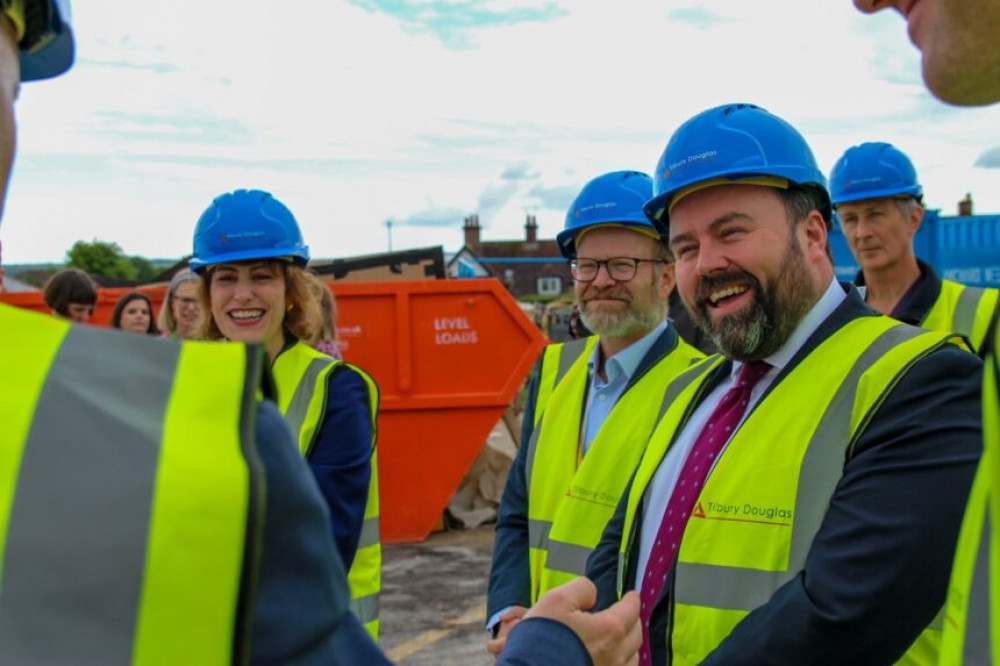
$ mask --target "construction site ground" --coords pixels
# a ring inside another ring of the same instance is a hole
[[[485,649],[486,633],[484,629],[486,594],[494,534],[493,525],[487,525],[476,529],[434,533],[423,543],[386,545],[383,549],[381,612],[381,647],[395,663],[404,666],[489,666],[495,662]]]

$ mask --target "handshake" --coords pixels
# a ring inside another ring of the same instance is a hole
[[[590,580],[581,577],[550,590],[530,609],[515,606],[501,616],[497,638],[487,642],[487,649],[498,659],[505,647],[512,630],[520,632],[528,629],[528,624],[534,624],[537,638],[541,640],[562,629],[554,625],[542,627],[537,623],[524,623],[521,621],[543,619],[556,622],[572,630],[586,648],[595,666],[621,666],[638,664],[638,651],[642,642],[642,632],[639,620],[640,603],[638,593],[630,592],[610,608],[597,613],[587,612],[596,602],[596,588]],[[534,652],[544,649],[544,645],[532,640]],[[569,655],[561,654],[562,664]],[[520,663],[516,659],[511,663]]]

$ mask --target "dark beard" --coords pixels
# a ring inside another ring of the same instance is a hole
[[[703,278],[697,291],[694,308],[685,302],[695,321],[711,338],[715,344],[727,357],[744,362],[763,359],[779,351],[816,300],[812,281],[798,239],[793,235],[777,279],[765,290],[757,278],[743,270],[735,270],[722,275]],[[713,320],[708,312],[707,297],[714,290],[732,283],[748,284],[752,299],[750,306],[744,311]]]

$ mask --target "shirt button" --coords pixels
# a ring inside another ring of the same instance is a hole
[[[597,397],[600,401],[604,401],[605,400],[607,396],[605,394],[601,394]]]

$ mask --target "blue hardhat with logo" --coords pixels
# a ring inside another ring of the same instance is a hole
[[[588,182],[570,206],[566,216],[564,228],[556,237],[558,246],[564,257],[571,258],[576,257],[576,242],[581,232],[600,226],[619,226],[636,230],[654,237],[659,236],[643,211],[643,206],[652,195],[652,179],[646,174],[634,171],[617,171],[602,175]]]
[[[679,198],[704,186],[729,183],[764,184],[778,187],[799,186],[813,194],[819,211],[830,226],[831,214],[825,177],[818,167],[812,152],[802,135],[786,121],[757,106],[749,104],[727,104],[702,112],[682,124],[671,137],[659,160],[654,177],[654,196],[645,205],[645,212],[661,234],[668,235],[670,208]]]
[[[16,30],[20,56],[20,67],[21,81],[30,81],[50,78],[60,75],[70,68],[74,60],[75,46],[71,24],[69,0],[9,0],[2,3],[4,13],[10,18]]]
[[[253,260],[278,258],[286,259],[303,268],[309,260],[308,247],[304,244],[299,225],[289,209],[269,193],[259,190],[237,190],[217,197],[200,217],[195,230],[192,257],[189,264],[193,271],[200,273],[213,265]]]
[[[848,149],[833,167],[830,178],[830,189],[833,205],[861,200],[888,197],[912,197],[920,201],[923,189],[918,182],[914,166],[905,154],[890,144],[882,142],[866,142]]]

